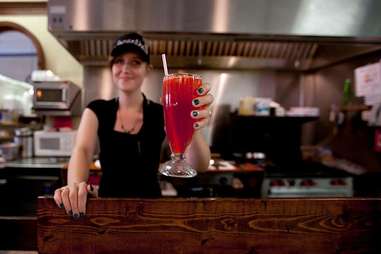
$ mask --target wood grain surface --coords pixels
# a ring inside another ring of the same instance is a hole
[[[98,199],[89,199],[86,217],[75,220],[65,214],[64,210],[57,208],[52,198],[39,198],[37,223],[38,249],[40,254],[67,253],[167,253],[173,254],[218,253],[237,253],[256,254],[279,253],[349,253],[381,253],[381,199],[266,199]]]

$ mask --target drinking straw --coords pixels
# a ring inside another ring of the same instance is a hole
[[[162,60],[163,64],[164,72],[167,77],[168,74],[168,70],[167,66],[166,55],[164,54],[162,54]]]

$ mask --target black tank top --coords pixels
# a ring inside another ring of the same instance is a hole
[[[140,130],[137,134],[132,134],[115,131],[114,129],[118,107],[118,102],[117,98],[110,100],[96,100],[91,102],[87,107],[95,113],[99,122],[97,131],[99,140],[100,150],[99,158],[102,170],[102,176],[99,188],[99,197],[159,197],[161,194],[157,175],[160,158],[160,154],[161,146],[165,136],[164,126],[163,111],[162,106],[149,100],[143,95],[144,99],[143,106],[143,124]]]

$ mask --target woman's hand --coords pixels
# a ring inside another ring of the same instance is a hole
[[[88,193],[94,196],[97,196],[97,190],[91,185],[84,182],[79,183],[74,183],[60,188],[55,191],[54,195],[54,199],[59,208],[65,208],[67,214],[71,216],[75,219],[77,219],[85,215],[86,211],[86,205]]]
[[[196,90],[196,92],[199,96],[194,99],[193,99],[192,103],[195,109],[191,111],[191,116],[192,118],[197,120],[194,124],[194,129],[198,130],[208,125],[209,124],[212,113],[210,107],[213,102],[214,98],[213,95],[209,94],[210,88],[210,87],[207,83],[203,83],[203,85]]]

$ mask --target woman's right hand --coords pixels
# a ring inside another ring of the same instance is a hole
[[[86,212],[86,205],[88,193],[93,196],[97,196],[97,192],[92,185],[88,184],[85,182],[81,182],[79,183],[75,183],[68,185],[62,187],[56,190],[54,194],[54,199],[59,208],[65,208],[67,214],[71,216],[75,219],[85,216]]]

